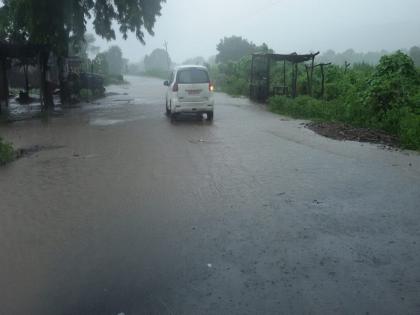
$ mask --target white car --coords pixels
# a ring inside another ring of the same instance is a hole
[[[213,92],[214,88],[211,82],[207,68],[202,66],[191,65],[193,66],[180,66],[175,68],[171,74],[169,81],[165,81],[164,85],[168,87],[166,94],[166,113],[171,116],[172,121],[177,115],[182,113],[197,114],[207,114],[207,120],[213,120],[214,106],[214,99]]]

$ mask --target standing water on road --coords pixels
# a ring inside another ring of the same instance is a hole
[[[418,40],[420,1],[293,1],[90,0],[86,1],[0,0],[0,315],[20,315],[263,314],[420,314],[420,49]]]
[[[153,313],[235,313],[239,310],[248,313],[281,309],[300,312],[306,308],[297,301],[315,296],[326,303],[313,304],[312,309],[328,313],[332,304],[337,308],[344,304],[356,313],[363,309],[399,313],[405,308],[416,309],[420,260],[418,234],[419,212],[420,157],[417,153],[389,152],[372,145],[334,141],[321,137],[302,127],[299,121],[284,120],[245,100],[216,94],[217,118],[214,123],[185,119],[172,123],[165,117],[161,81],[153,79],[128,77],[130,84],[112,87],[112,93],[104,99],[65,111],[63,115],[49,119],[47,124],[40,121],[24,121],[0,127],[1,133],[18,147],[34,145],[55,146],[54,150],[43,150],[0,169],[0,245],[3,250],[0,260],[2,307],[9,314],[96,314],[124,312],[128,314]],[[396,291],[400,302],[391,304]],[[349,300],[363,301],[350,307]]]

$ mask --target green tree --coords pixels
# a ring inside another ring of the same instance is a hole
[[[251,42],[241,37],[235,36],[226,37],[220,41],[220,42],[217,46],[218,54],[215,60],[219,63],[226,63],[230,61],[234,62],[239,60],[244,57],[253,53],[257,50],[257,46]]]
[[[63,69],[63,58],[68,57],[69,45],[76,46],[85,41],[86,25],[87,21],[91,19],[96,34],[108,40],[115,39],[116,33],[113,27],[117,25],[125,40],[129,32],[134,32],[138,40],[144,44],[145,31],[152,35],[156,17],[160,15],[161,5],[166,0],[77,0],[3,0],[3,5],[0,9],[0,39],[12,41],[25,41],[46,46],[58,56],[60,68]],[[52,103],[52,97],[45,84],[43,88],[47,107]],[[48,54],[44,53],[42,62],[44,70],[48,60]],[[61,86],[63,87],[63,76],[60,75]]]
[[[13,148],[11,144],[9,143],[4,142],[2,138],[0,136],[0,166],[7,163],[11,161],[15,158],[15,153]]]
[[[119,47],[115,45],[111,47],[105,52],[105,56],[108,66],[108,73],[111,75],[121,75],[124,71],[124,64],[123,55],[120,47]]]
[[[203,57],[199,56],[198,57],[190,58],[184,61],[183,64],[186,65],[205,65],[206,63],[205,59]]]
[[[416,46],[414,46],[409,50],[409,54],[413,61],[416,66],[416,67],[420,67],[420,47]]]
[[[12,40],[15,36],[20,36],[33,43],[47,45],[59,55],[66,55],[68,51],[68,44],[72,42],[79,43],[84,41],[87,20],[92,19],[96,34],[108,40],[115,39],[116,34],[113,25],[119,25],[119,30],[126,39],[128,32],[134,32],[138,40],[144,43],[145,30],[152,35],[156,17],[160,15],[161,5],[166,0],[149,0],[145,1],[129,0],[114,0],[110,1],[96,0],[75,1],[71,0],[4,0],[3,5],[0,9],[1,38]]]
[[[150,55],[146,55],[144,59],[144,64],[146,72],[147,71],[167,71],[169,66],[172,64],[170,57],[166,51],[166,50],[158,48],[153,51]]]
[[[104,76],[108,76],[109,74],[109,66],[107,60],[106,54],[104,53],[100,53],[99,52],[93,61],[94,69],[94,71]]]
[[[89,57],[93,55],[94,56],[99,53],[100,49],[98,46],[94,45],[96,41],[96,39],[94,35],[90,33],[85,33],[84,38],[80,43],[70,44],[69,49],[69,55],[75,55],[80,57],[84,59],[88,59]]]
[[[379,64],[368,82],[368,87],[363,96],[363,101],[366,108],[370,109],[373,113],[374,119],[379,127],[394,133],[398,128],[401,113],[401,109],[405,108],[410,111],[419,107],[415,99],[419,85],[419,78],[412,59],[407,55],[400,51],[393,54],[382,57]]]

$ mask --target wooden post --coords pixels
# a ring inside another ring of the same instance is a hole
[[[308,94],[311,96],[312,96],[312,86],[310,76],[309,70],[309,66],[305,64],[305,66],[307,77]]]
[[[323,98],[325,94],[325,67],[327,67],[331,65],[331,63],[320,63],[322,64],[314,65],[314,68],[319,67],[320,67],[321,73],[321,97]]]
[[[292,63],[292,71],[291,86],[291,96],[294,97],[295,91],[294,83],[295,71],[294,63]]]
[[[4,80],[4,73],[3,69],[4,69],[3,59],[2,57],[0,64],[0,84],[1,82],[0,91],[0,115],[1,113],[1,109],[3,100],[5,95]]]
[[[251,100],[253,100],[255,99],[254,92],[253,83],[254,85],[254,61],[255,55],[252,55],[251,66],[250,80],[249,93]]]
[[[313,90],[313,79],[314,67],[315,55],[313,55],[312,58],[311,66],[310,83],[310,96],[312,96]]]
[[[5,102],[5,106],[8,107],[9,103],[9,87],[7,73],[7,62],[6,58],[3,58],[1,62],[1,66],[2,70],[1,72],[2,78],[4,97]]]
[[[266,95],[265,100],[267,100],[270,96],[270,62],[271,60],[269,56],[267,55],[266,57],[267,61],[266,78]]]
[[[293,64],[292,87],[292,96],[294,99],[297,95],[297,83],[298,69],[298,65],[295,61]]]
[[[47,109],[51,107],[54,105],[50,87],[47,81],[47,70],[48,66],[49,52],[43,51],[42,51],[39,56],[40,62],[40,71],[41,79],[40,77],[41,102],[43,109]]]
[[[325,90],[325,79],[324,68],[324,64],[322,64],[320,65],[321,73],[321,97],[324,98]]]
[[[45,98],[44,100],[45,92],[45,80],[43,70],[43,60],[42,53],[39,53],[38,59],[39,75],[39,83],[40,99],[41,107],[44,108],[45,108]]]
[[[28,63],[24,64],[24,68],[25,84],[25,91],[28,95],[29,97],[29,87],[28,70],[28,64],[26,64]]]
[[[286,95],[287,90],[286,89],[287,82],[286,81],[286,60],[284,60],[283,63],[283,95]]]

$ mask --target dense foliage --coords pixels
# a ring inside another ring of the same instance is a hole
[[[125,62],[121,48],[118,46],[114,45],[109,48],[104,54],[105,54],[105,58],[108,64],[108,73],[111,75],[122,75],[124,71],[125,66]]]
[[[220,42],[217,46],[218,53],[216,57],[216,61],[220,63],[234,62],[239,60],[244,57],[256,52],[261,51],[267,52],[270,51],[267,45],[263,44],[259,47],[245,39],[241,37],[235,36],[226,37],[220,41]]]
[[[15,158],[15,153],[11,144],[7,143],[4,142],[2,138],[0,138],[0,165],[2,165],[11,161]]]
[[[168,72],[169,69],[172,62],[169,55],[166,51],[166,50],[158,48],[158,49],[153,50],[151,54],[150,55],[146,55],[144,59],[144,66],[146,71],[164,71]]]
[[[69,43],[78,43],[83,42],[88,18],[92,20],[96,34],[108,40],[115,39],[114,25],[119,25],[119,30],[126,39],[128,32],[134,32],[139,41],[144,42],[144,30],[153,35],[153,27],[156,21],[156,17],[160,15],[161,5],[165,0],[149,0],[145,1],[127,0],[114,0],[110,1],[90,0],[79,1],[65,0],[4,0],[3,5],[0,9],[0,38],[13,41],[20,40],[26,40],[33,43],[47,45],[59,55],[66,55]]]
[[[259,46],[242,38],[242,37],[234,36],[222,39],[217,47],[218,53],[215,62],[210,59],[207,65],[210,69],[211,75],[217,88],[220,90],[233,95],[247,95],[249,91],[249,81],[251,66],[251,55],[254,53],[272,53],[273,51],[264,43]]]
[[[226,63],[217,64],[210,67],[211,76],[217,89],[219,90],[235,96],[242,95],[247,95],[249,91],[249,78],[251,66],[251,56],[244,56],[239,61],[235,62],[230,61]]]
[[[139,41],[144,43],[145,30],[152,35],[156,17],[160,15],[162,4],[166,0],[78,0],[3,0],[0,9],[0,39],[15,43],[28,43],[42,45],[56,55],[59,68],[58,78],[61,91],[60,95],[62,102],[68,102],[69,91],[65,91],[66,86],[64,71],[65,58],[69,56],[69,50],[80,51],[86,43],[85,33],[88,20],[92,22],[96,34],[108,40],[116,38],[115,26],[119,26],[119,30],[126,39],[129,32],[133,32]],[[53,105],[53,97],[46,78],[46,71],[42,71],[42,94],[44,106],[47,108]],[[44,70],[47,66],[48,51],[44,51],[40,59]],[[114,65],[108,62],[108,70],[113,72]]]
[[[384,130],[399,137],[402,145],[407,148],[420,149],[420,74],[416,69],[411,58],[402,52],[398,52],[394,54],[382,57],[378,66],[374,67],[365,66],[357,66],[346,70],[342,67],[335,66],[328,69],[328,80],[325,98],[318,99],[307,96],[301,96],[295,99],[291,99],[283,96],[275,96],[270,99],[269,103],[272,110],[279,113],[303,118],[339,121],[363,127],[367,127]]]
[[[146,55],[142,61],[136,63],[132,63],[128,64],[127,70],[128,74],[134,75],[147,76],[155,77],[163,79],[168,79],[169,75],[169,69],[173,69],[173,63],[170,56],[165,49],[158,48],[152,51],[151,55]]]
[[[270,107],[273,111],[295,117],[345,122],[352,125],[383,130],[398,136],[403,146],[407,148],[420,149],[420,71],[416,68],[412,58],[403,52],[399,51],[395,53],[382,56],[376,66],[365,63],[353,63],[350,67],[342,65],[331,65],[325,68],[325,91],[321,94],[321,73],[319,67],[315,69],[313,83],[313,94],[309,97],[307,75],[304,67],[300,65],[297,83],[298,97],[294,99],[286,96],[274,96],[269,100]],[[248,95],[251,63],[251,56],[246,56],[235,62],[229,61],[211,67],[212,76],[216,82],[216,87],[220,90],[233,95]],[[283,63],[272,64],[271,71],[271,87],[283,85]],[[290,85],[292,66],[286,64],[287,85]]]
[[[336,52],[332,50],[328,50],[321,54],[318,58],[318,62],[330,62],[336,65],[344,65],[346,62],[350,64],[366,63],[371,65],[375,65],[379,63],[380,59],[385,55],[390,53],[384,50],[375,52],[367,52],[365,53],[361,52],[357,52],[352,49],[348,49],[343,52]]]
[[[201,65],[203,66],[207,64],[206,60],[202,57],[201,56],[197,56],[197,57],[187,59],[181,64],[186,65]]]

